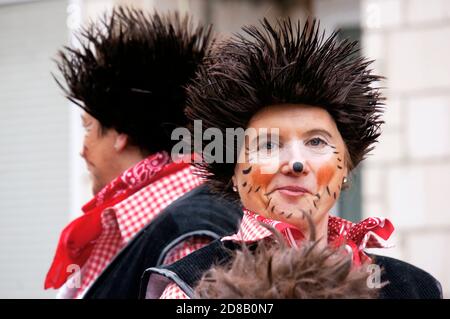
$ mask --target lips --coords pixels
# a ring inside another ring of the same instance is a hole
[[[277,191],[281,193],[282,194],[289,196],[301,196],[307,194],[311,194],[311,192],[307,189],[299,186],[293,185],[286,185],[288,186],[284,186],[276,188],[275,191]]]

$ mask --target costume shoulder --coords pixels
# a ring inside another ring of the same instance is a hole
[[[388,281],[388,284],[381,289],[380,298],[383,299],[437,299],[442,298],[442,288],[440,283],[432,275],[421,269],[406,262],[389,257],[377,255],[371,255],[375,263],[383,268],[382,278],[382,282]]]
[[[181,217],[185,215],[192,218],[194,213],[201,214],[206,214],[206,216],[220,215],[229,219],[230,215],[237,218],[239,222],[242,217],[242,209],[237,203],[225,199],[219,195],[212,192],[207,184],[204,184],[187,193],[169,205],[158,218],[161,219],[168,218],[168,215],[173,214]]]
[[[233,254],[233,250],[238,249],[239,246],[229,241],[223,242],[217,240],[207,246],[170,265],[150,268],[146,270],[144,277],[150,278],[149,285],[151,286],[152,282],[161,282],[161,277],[167,278],[166,284],[170,281],[174,281],[189,297],[193,297],[194,293],[193,288],[207,270],[216,264],[223,264],[230,260]],[[442,298],[442,289],[440,284],[435,278],[425,271],[405,262],[389,257],[375,255],[371,255],[375,263],[383,269],[381,282],[388,282],[380,291],[379,299],[435,299]],[[158,298],[164,289],[152,290],[151,297]]]
[[[195,295],[193,288],[202,277],[205,272],[213,266],[219,264],[225,264],[232,258],[234,250],[239,248],[239,245],[229,241],[222,242],[219,238],[208,245],[169,265],[162,265],[155,267],[151,267],[146,270],[143,275],[143,282],[148,284],[142,286],[141,295],[151,299],[155,299],[159,298],[168,284],[173,281],[191,298]]]
[[[153,237],[157,236],[161,238],[174,237],[167,231],[180,230],[182,234],[176,237],[180,240],[193,235],[206,235],[216,239],[233,233],[237,231],[243,214],[242,209],[238,204],[229,201],[211,192],[209,187],[204,184],[187,193],[172,203],[147,226],[142,231],[142,240],[146,240],[149,236]]]
[[[242,210],[238,205],[225,200],[211,193],[207,185],[202,185],[184,195],[170,205],[150,223],[142,229],[114,259],[84,296],[88,298],[138,298],[141,284],[142,275],[147,268],[160,265],[169,251],[184,240],[193,236],[205,236],[214,240],[233,233],[237,231],[242,214]]]

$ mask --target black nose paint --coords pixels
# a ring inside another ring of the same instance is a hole
[[[302,172],[303,170],[303,164],[300,162],[297,162],[293,163],[293,170],[298,173]]]

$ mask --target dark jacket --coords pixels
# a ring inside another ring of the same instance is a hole
[[[128,245],[118,254],[83,296],[88,299],[95,298],[138,298],[141,287],[141,277],[146,269],[160,265],[164,259],[168,251],[186,238],[196,235],[206,236],[214,240],[237,231],[242,215],[242,209],[236,204],[231,203],[211,193],[205,184],[189,192],[171,204],[148,225],[138,233]]]
[[[174,281],[189,297],[193,297],[193,289],[204,273],[215,264],[223,264],[230,260],[232,252],[240,246],[230,241],[223,241],[217,240],[207,246],[170,265],[150,268],[146,270],[143,279],[148,282],[148,286],[152,288],[149,297],[158,298],[170,280]],[[436,279],[426,272],[408,263],[388,257],[375,255],[370,255],[375,264],[379,265],[383,270],[381,278],[381,282],[389,282],[381,289],[379,299],[435,299],[442,298],[442,289],[440,284]]]

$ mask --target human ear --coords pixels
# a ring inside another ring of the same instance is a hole
[[[121,152],[125,149],[128,144],[128,135],[121,133],[117,133],[116,138],[115,136],[114,148],[117,152]]]

